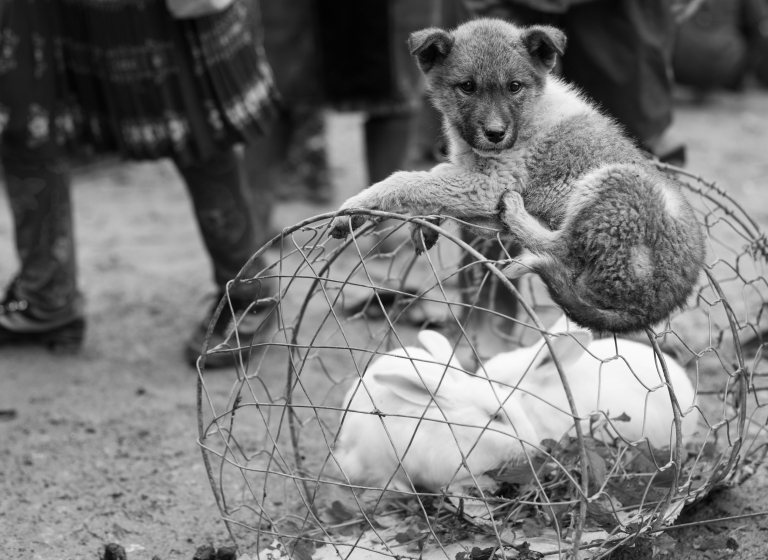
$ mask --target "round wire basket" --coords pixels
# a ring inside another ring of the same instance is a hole
[[[261,287],[260,304],[274,302],[256,332],[233,328],[225,344],[204,348],[198,363],[198,415],[199,443],[213,492],[230,535],[241,551],[262,558],[437,558],[486,560],[491,558],[604,557],[623,546],[659,544],[681,510],[720,486],[739,483],[751,474],[767,453],[761,355],[768,287],[764,275],[766,241],[758,226],[724,190],[684,171],[663,166],[680,179],[707,235],[707,264],[688,306],[662,325],[630,338],[596,338],[566,322],[537,277],[530,275],[513,284],[500,272],[515,250],[501,241],[465,241],[455,219],[435,220],[368,211],[371,221],[342,242],[327,237],[331,214],[320,215],[287,228],[253,257],[269,263],[255,278],[237,277],[231,284],[256,281]],[[436,248],[417,257],[406,233],[414,222],[441,234]],[[233,367],[223,372],[205,371],[206,356],[214,353],[230,354]],[[217,312],[231,303],[225,296]]]

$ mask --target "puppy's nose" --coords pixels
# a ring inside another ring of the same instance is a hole
[[[484,132],[486,137],[490,142],[497,143],[501,142],[504,137],[506,133],[506,129],[485,129]]]

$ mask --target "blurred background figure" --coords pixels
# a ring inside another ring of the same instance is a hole
[[[768,0],[706,0],[692,16],[681,24],[677,32],[673,58],[674,77],[677,83],[693,88],[701,96],[722,88],[737,90],[743,88],[747,79],[753,75],[764,86],[768,86]]]
[[[420,110],[425,102],[422,76],[409,51],[407,40],[413,31],[440,24],[443,5],[441,0],[295,0],[261,0],[265,48],[283,103],[272,134],[247,146],[244,159],[247,177],[261,208],[265,201],[302,200],[323,204],[338,202],[332,188],[326,156],[324,123],[328,111],[361,113],[363,117],[364,172],[367,178],[359,185],[360,189],[384,179],[395,171],[411,168],[419,122]],[[391,251],[405,236],[396,234],[381,241],[377,250]],[[352,314],[366,303],[352,302],[345,310]],[[387,284],[386,271],[381,271],[380,283]]]
[[[253,0],[144,0],[133,2],[108,2],[72,0],[6,0],[0,19],[0,127],[2,131],[2,163],[15,225],[15,236],[21,267],[0,304],[0,344],[33,343],[76,348],[82,343],[86,320],[77,280],[67,156],[74,147],[86,146],[95,153],[116,153],[135,160],[172,158],[188,188],[205,245],[211,257],[218,294],[262,244],[244,196],[234,144],[253,141],[261,135],[275,110],[276,90],[256,32]],[[235,314],[243,314],[259,295],[260,285],[239,285],[231,296]],[[191,363],[198,357],[211,314],[210,310],[194,328],[185,349]],[[226,307],[210,345],[218,343],[232,323],[232,315]],[[238,328],[248,330],[247,320]]]
[[[418,135],[416,141],[416,162],[427,168],[446,159],[447,152],[447,144],[443,136],[442,127],[442,117],[426,98],[420,109],[418,119]],[[436,26],[447,29],[451,29],[470,19],[470,14],[462,0],[441,0],[441,20]]]
[[[251,182],[259,191],[259,199],[270,196],[288,198],[300,193],[314,201],[327,202],[331,199],[323,142],[321,113],[323,109],[363,112],[366,165],[369,183],[374,183],[405,167],[412,148],[418,111],[423,101],[423,88],[420,73],[409,52],[406,41],[411,32],[440,23],[441,0],[371,0],[364,2],[353,0],[261,0],[266,52],[285,103],[272,136],[247,146],[246,165]],[[297,181],[286,180],[286,167]]]
[[[673,62],[675,78],[678,83],[692,90],[695,100],[706,101],[718,90],[747,91],[750,85],[768,89],[768,0],[705,0],[698,11],[679,27],[674,53]],[[768,340],[768,331],[751,332],[748,328],[741,337],[742,349],[748,355],[755,355]],[[768,305],[764,305],[763,312],[768,309]]]

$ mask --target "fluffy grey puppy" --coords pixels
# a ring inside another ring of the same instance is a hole
[[[346,201],[341,210],[370,209],[422,215],[439,214],[457,217],[482,226],[500,227],[519,242],[524,252],[503,272],[512,279],[530,271],[541,276],[552,298],[576,324],[600,332],[626,333],[657,324],[684,305],[698,279],[705,255],[703,232],[677,182],[657,170],[614,122],[572,87],[550,74],[558,54],[563,55],[566,39],[562,32],[549,26],[517,27],[497,19],[474,20],[452,31],[430,28],[412,34],[409,46],[425,76],[432,101],[442,115],[450,149],[450,161],[427,172],[398,172]],[[365,221],[365,217],[344,215],[334,218],[330,235],[342,238]],[[424,236],[429,249],[437,238],[432,232]]]

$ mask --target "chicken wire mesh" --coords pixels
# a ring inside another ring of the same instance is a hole
[[[443,557],[461,559],[607,556],[619,547],[659,538],[680,512],[718,486],[738,483],[751,474],[766,452],[762,332],[766,330],[765,238],[757,224],[724,190],[679,169],[663,167],[681,180],[707,234],[708,262],[687,308],[657,328],[629,338],[598,338],[566,322],[535,275],[512,284],[499,272],[515,252],[502,242],[466,242],[454,220],[446,219],[440,228],[429,220],[368,211],[379,223],[370,222],[342,243],[327,236],[330,214],[313,217],[285,230],[255,255],[270,264],[256,276],[232,281],[260,283],[262,303],[275,302],[255,333],[233,329],[226,343],[204,350],[198,364],[198,438],[216,501],[232,538],[243,549],[265,558]],[[406,233],[413,222],[441,233],[435,249],[417,258]],[[233,364],[228,372],[206,372],[206,353],[229,353]]]

